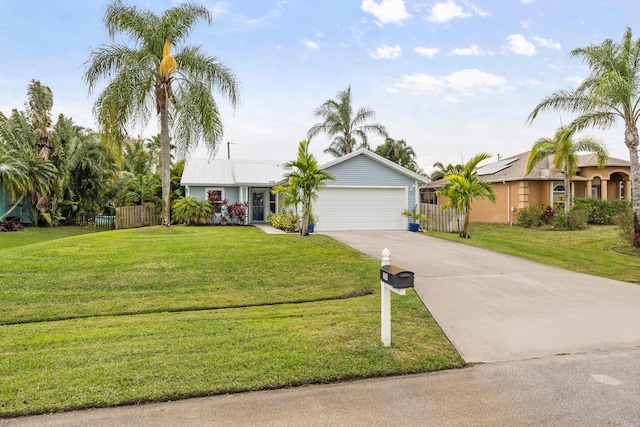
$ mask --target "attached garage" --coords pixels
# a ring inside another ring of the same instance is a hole
[[[406,230],[408,222],[402,214],[407,205],[407,187],[384,188],[376,187],[327,187],[320,192],[317,200],[314,205],[314,213],[317,219],[316,230],[321,231],[350,230]]]

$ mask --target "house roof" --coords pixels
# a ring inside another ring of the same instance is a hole
[[[429,182],[428,178],[412,171],[394,162],[383,157],[368,149],[360,149],[335,159],[321,166],[322,169],[326,169],[349,160],[357,156],[365,156],[379,163],[404,175],[423,183]]]
[[[536,165],[528,175],[525,172],[527,161],[530,151],[522,153],[481,166],[476,169],[480,178],[485,181],[490,182],[516,181],[527,180],[563,180],[565,175],[553,167],[553,156],[548,156]],[[580,168],[597,166],[597,155],[593,153],[578,155],[578,167]],[[622,159],[609,157],[607,166],[620,166],[629,167],[630,162]],[[426,184],[423,188],[438,188],[446,181],[443,179]],[[586,180],[583,177],[577,176],[572,179],[578,181]]]
[[[252,186],[269,185],[284,181],[286,173],[292,170],[286,167],[286,161],[251,160],[227,159],[220,159],[192,158],[187,160],[181,180],[181,185],[191,185],[230,186],[243,185]],[[361,155],[371,159],[422,183],[427,183],[428,179],[366,149],[361,149],[324,164],[320,168],[325,169]]]
[[[219,159],[210,160],[205,158],[192,158],[187,160],[181,182],[182,185],[218,185],[223,186],[246,185],[263,185],[275,183],[281,181],[289,170],[283,165],[287,162],[277,161],[257,160]]]

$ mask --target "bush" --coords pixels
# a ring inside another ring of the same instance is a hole
[[[574,206],[570,211],[567,218],[567,227],[571,230],[575,230],[586,229],[587,227],[590,211],[588,207]]]
[[[615,224],[615,218],[620,215],[631,210],[631,203],[626,200],[614,200],[610,201],[592,198],[577,198],[575,201],[576,206],[587,207],[590,209],[588,222],[589,224],[604,225],[610,225]]]
[[[552,207],[548,205],[544,210],[540,218],[543,223],[548,224],[552,224],[554,221],[555,213],[556,215],[556,210]]]
[[[535,228],[541,226],[543,223],[541,219],[544,209],[542,206],[537,206],[535,207],[529,207],[517,210],[515,214],[517,220],[519,225],[526,228]]]
[[[227,215],[231,221],[232,224],[240,225],[244,225],[246,217],[248,205],[248,202],[241,203],[239,202],[235,202],[231,204],[227,204],[225,199],[224,205],[226,209]]]
[[[0,221],[0,232],[11,232],[22,231],[24,227],[23,226],[19,219],[7,219],[4,223]]]
[[[213,210],[212,206],[208,200],[196,198],[197,197],[184,197],[175,201],[172,206],[172,221],[175,223],[183,223],[187,225],[194,225],[206,223],[212,216]]]
[[[569,215],[568,214],[564,212],[564,208],[561,210],[556,211],[552,221],[551,224],[552,228],[556,230],[564,230],[568,228],[568,219]]]
[[[294,232],[298,230],[298,221],[296,216],[291,212],[285,210],[278,214],[274,214],[269,212],[267,216],[267,222],[275,228],[288,232]]]

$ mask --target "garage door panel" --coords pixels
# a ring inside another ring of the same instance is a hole
[[[406,188],[349,188],[331,187],[322,189],[314,206],[314,213],[318,219],[316,226],[318,231],[344,230],[404,230],[407,226],[406,217],[402,216],[402,212],[406,207]]]

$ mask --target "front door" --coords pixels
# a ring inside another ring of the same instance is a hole
[[[264,222],[266,218],[265,217],[265,191],[261,190],[262,191],[252,191],[252,221],[257,222]]]

